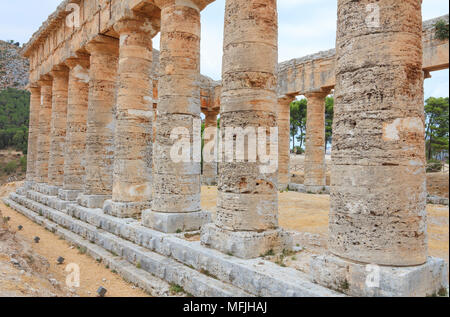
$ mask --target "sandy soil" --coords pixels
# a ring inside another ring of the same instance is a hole
[[[0,210],[4,217],[10,216],[11,220],[7,223],[11,232],[8,236],[0,237],[0,277],[0,296],[71,296],[92,297],[97,296],[97,290],[101,285],[108,290],[106,297],[144,297],[149,296],[143,291],[124,281],[119,275],[114,273],[103,265],[87,255],[82,253],[66,241],[60,239],[54,234],[46,230],[25,217],[9,208],[0,201]],[[23,243],[25,249],[29,248],[31,254],[41,259],[42,263],[26,272],[21,274],[21,268],[11,264],[11,252],[21,257],[27,257],[23,250],[16,246]],[[76,263],[80,268],[80,288],[70,290],[64,285],[68,274],[65,270],[68,263]],[[4,196],[14,188],[13,183],[1,187],[0,197]],[[65,259],[65,264],[57,265],[56,260],[60,255]],[[38,244],[32,242],[35,236],[42,238]],[[3,247],[7,240],[10,250]],[[23,225],[23,231],[18,231],[18,225]],[[57,287],[53,286],[50,280],[51,278],[53,283],[57,282]],[[12,237],[18,239],[12,241]]]

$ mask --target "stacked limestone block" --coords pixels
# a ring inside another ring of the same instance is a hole
[[[67,111],[68,85],[68,78],[69,72],[67,67],[63,66],[57,66],[51,73],[53,77],[52,100],[51,132],[50,150],[48,172],[48,179],[49,193],[53,196],[58,195],[58,190],[63,186],[64,174],[64,155],[66,131]]]
[[[152,37],[158,32],[158,27],[153,25],[144,17],[119,21],[115,26],[115,30],[120,34],[120,41],[118,79],[118,87],[116,117],[115,144],[114,171],[112,198],[104,207],[105,213],[120,217],[140,217],[142,211],[150,207],[152,188],[152,149],[153,127],[153,84],[151,76],[152,58]]]
[[[119,48],[119,41],[115,39],[100,35],[92,42],[87,45],[87,49],[90,54],[89,86],[88,109],[86,140],[86,152],[85,181],[83,194],[78,196],[77,201],[81,206],[89,208],[102,208],[105,200],[110,199],[112,195],[114,150],[115,112],[117,77],[117,72]]]
[[[290,181],[290,124],[290,105],[294,98],[286,96],[282,98],[278,98],[278,133],[279,139],[278,158],[279,156],[278,165],[278,186],[280,190],[284,190],[288,188]]]
[[[358,296],[382,296],[386,294],[408,296],[424,296],[434,294],[447,283],[447,270],[444,260],[427,258],[425,158],[423,91],[421,0],[407,0],[403,1],[383,0],[377,2],[380,17],[372,16],[364,3],[347,0],[340,0],[338,8],[337,59],[331,186],[331,207],[329,221],[329,249],[332,254],[313,260],[311,270],[314,280],[329,287],[340,288],[335,284],[346,283],[345,293]],[[408,270],[399,270],[394,267],[409,267]],[[388,271],[379,267],[390,266]]]
[[[37,144],[36,169],[35,182],[42,185],[48,183],[48,165],[50,146],[51,119],[52,103],[52,77],[46,77],[39,81],[39,84],[41,88],[40,98],[39,125],[39,132]]]
[[[78,195],[82,193],[85,177],[85,160],[86,138],[88,107],[89,79],[89,55],[81,55],[78,57],[69,59],[64,62],[69,67],[67,119],[64,158],[64,170],[63,187],[59,190],[58,197],[65,201],[75,201]]]
[[[217,156],[214,155],[217,154],[217,119],[218,111],[205,111],[205,132],[208,128],[212,133],[216,128],[216,133],[212,135],[205,136],[205,144],[214,143],[212,148],[209,148],[210,152],[209,155],[214,159],[210,162],[206,162],[203,158],[202,177],[202,184],[211,186],[212,185],[217,185]]]
[[[278,27],[276,1],[272,0],[263,2],[255,0],[246,1],[238,0],[227,0],[226,5],[224,39],[223,76],[221,103],[221,129],[222,137],[224,141],[226,128],[266,128],[268,133],[271,127],[277,127],[277,99],[276,90],[277,80],[276,76],[278,51],[277,42]],[[270,173],[263,173],[259,156],[256,162],[251,162],[248,158],[251,150],[246,149],[244,161],[235,160],[219,163],[219,174],[217,216],[214,223],[202,227],[202,244],[242,258],[258,257],[270,250],[278,251],[286,247],[285,240],[289,240],[285,233],[278,228],[278,171]]]
[[[317,92],[315,93],[309,93],[305,95],[308,101],[307,108],[307,118],[305,156],[305,161],[304,165],[305,175],[304,185],[307,192],[316,193],[320,193],[325,190],[326,182],[325,143],[325,102],[328,92]]]
[[[201,183],[201,161],[194,157],[194,146],[201,143],[200,88],[199,89],[200,71],[200,12],[206,1],[195,1],[187,3],[182,3],[172,0],[155,1],[161,9],[161,39],[160,66],[161,72],[159,80],[156,132],[153,150],[153,158],[154,168],[153,181],[152,208],[144,212],[142,218],[144,225],[159,231],[170,233],[181,231],[187,231],[198,230],[204,223],[209,221],[209,214],[201,211],[200,201]],[[190,159],[178,161],[171,154],[172,149],[180,138],[185,138],[190,148]],[[180,132],[178,140],[170,137],[175,127]]]
[[[27,171],[26,175],[27,187],[31,187],[35,180],[36,174],[36,168],[37,146],[39,131],[39,120],[40,106],[41,96],[40,98],[41,91],[40,86],[34,85],[29,88],[31,94],[30,97],[30,109],[29,132],[28,142],[27,161]]]

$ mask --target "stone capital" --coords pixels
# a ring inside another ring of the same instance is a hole
[[[304,94],[304,96],[308,99],[324,99],[331,93],[331,89],[323,89],[319,91],[309,92]]]
[[[90,42],[86,45],[86,49],[91,55],[97,53],[101,53],[111,55],[118,55],[119,53],[119,40],[112,37],[101,35],[99,35],[96,37]]]
[[[32,94],[36,93],[37,94],[41,93],[40,92],[41,87],[40,86],[37,81],[33,83],[29,84],[28,89]]]
[[[295,100],[295,96],[288,95],[278,96],[278,103],[282,105],[289,105]]]
[[[64,65],[57,65],[59,66],[55,66],[50,73],[51,74],[53,78],[63,78],[68,77],[69,73],[69,68]]]
[[[48,75],[43,75],[37,82],[40,87],[45,86],[52,86],[53,80],[52,76]]]
[[[138,17],[123,19],[114,24],[114,29],[118,34],[137,33],[143,33],[152,38],[159,32],[160,28],[160,21],[156,19],[151,19],[146,17],[142,17],[136,16]]]
[[[78,54],[77,57],[74,57],[66,59],[64,63],[71,69],[79,65],[80,66],[87,69],[90,65],[90,58],[88,54],[84,54],[82,55]]]
[[[216,0],[193,0],[189,1],[171,0],[154,0],[155,4],[161,9],[168,6],[174,5],[190,7],[196,9],[200,11],[204,9],[206,6],[215,1]]]

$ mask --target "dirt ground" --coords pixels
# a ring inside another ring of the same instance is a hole
[[[20,165],[20,159],[24,156],[22,152],[17,151],[13,149],[2,149],[0,152],[0,186],[6,183],[21,181],[25,178],[25,172]],[[16,166],[14,171],[7,172],[4,170],[8,163],[15,162]]]
[[[119,275],[114,273],[109,269],[89,256],[81,252],[67,241],[59,239],[56,235],[46,230],[25,217],[9,208],[0,201],[0,212],[2,216],[0,220],[3,224],[3,217],[10,217],[8,224],[8,229],[4,228],[0,233],[0,296],[70,296],[93,297],[97,296],[97,290],[101,285],[108,290],[106,297],[145,297],[149,296],[143,291],[124,281]],[[67,289],[65,281],[69,273],[65,272],[66,264],[75,263],[80,267],[80,288]],[[0,187],[0,197],[3,197],[15,189],[15,184],[8,184]],[[60,255],[66,260],[62,266],[57,264],[56,260]],[[40,237],[41,241],[37,244],[32,241],[36,235]],[[18,225],[23,225],[23,231],[18,231]],[[18,265],[13,264],[14,259],[19,261]]]

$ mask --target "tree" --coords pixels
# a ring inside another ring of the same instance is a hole
[[[448,153],[449,145],[449,98],[440,98],[430,97],[425,102],[426,130],[425,128],[426,152],[427,160],[432,160],[435,156],[437,154],[444,152]]]
[[[28,139],[29,109],[30,95],[28,91],[9,88],[0,92],[0,149],[3,149],[7,147],[13,147],[17,150],[26,153]]]
[[[327,145],[332,143],[332,127],[334,115],[334,98],[330,96],[329,95],[326,99],[325,110],[325,150],[327,147]]]
[[[304,141],[306,130],[306,126],[307,104],[307,99],[303,99],[292,102],[290,106],[290,134],[293,141],[292,148],[294,151],[295,147],[295,137],[300,143],[300,147],[302,147]]]

